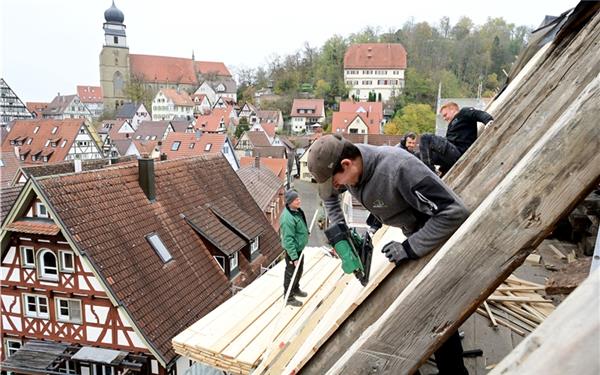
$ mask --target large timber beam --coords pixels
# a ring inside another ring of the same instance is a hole
[[[508,173],[558,117],[600,71],[600,51],[595,47],[599,36],[598,17],[590,20],[590,16],[597,12],[598,3],[595,8],[587,11],[588,15],[583,18],[591,25],[580,32],[562,39],[546,51],[543,56],[534,61],[529,74],[521,79],[516,87],[511,89],[511,95],[495,113],[495,126],[487,130],[445,178],[446,183],[464,200],[470,210],[474,210]],[[330,339],[324,343],[302,370],[302,374],[321,374],[324,369],[330,368],[367,328],[377,320],[415,276],[422,270],[432,257],[433,253],[417,261],[408,263],[393,270],[379,286],[336,331]],[[519,111],[526,111],[520,116]]]
[[[600,129],[597,125],[597,111],[600,106],[600,75],[597,75],[523,158],[515,166],[469,218],[410,283],[386,311],[352,346],[330,370],[331,374],[409,374],[414,372],[435,350],[525,258],[548,234],[560,217],[569,211],[600,180]]]

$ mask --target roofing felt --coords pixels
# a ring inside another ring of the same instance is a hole
[[[283,184],[282,180],[275,175],[271,170],[265,167],[261,167],[257,168],[253,166],[240,168],[237,172],[238,175],[259,207],[264,211],[268,209],[270,204],[277,195]]]
[[[344,56],[344,69],[360,68],[383,69],[406,69],[407,65],[407,54],[402,44],[396,43],[366,43],[362,44],[353,44],[349,46]]]
[[[262,231],[260,246],[261,257],[267,266],[282,252],[277,235],[223,155],[206,155],[199,157],[155,162],[156,199],[152,202],[147,199],[138,182],[138,166],[134,164],[94,171],[41,179],[37,181],[52,208],[79,249],[85,250],[97,270],[102,273],[104,279],[112,281],[109,286],[119,302],[123,303],[141,332],[168,361],[175,357],[170,340],[182,330],[195,322],[228,298],[230,283],[218,264],[213,258],[204,241],[180,214],[207,204],[216,204],[225,216],[248,233],[256,233],[245,226],[255,226]],[[146,235],[157,233],[174,259],[164,264],[148,243]],[[247,222],[238,218],[226,204],[222,205],[223,199],[231,203],[239,211],[245,213]]]

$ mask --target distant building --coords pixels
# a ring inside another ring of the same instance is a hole
[[[3,78],[0,78],[0,125],[4,125],[14,120],[31,119],[34,117],[12,89],[8,85]]]
[[[152,117],[153,121],[180,119],[192,119],[194,114],[195,103],[187,92],[168,88],[163,88],[158,91],[152,102]]]
[[[312,125],[324,122],[325,118],[324,99],[294,99],[290,116],[291,118],[291,129],[294,134],[303,133],[310,133],[312,130]]]
[[[26,102],[26,107],[29,112],[33,115],[33,118],[40,119],[42,118],[42,114],[44,110],[48,107],[49,103],[47,102]]]
[[[340,108],[339,112],[333,112],[331,133],[381,134],[384,122],[382,102],[357,102],[347,101],[340,103]]]
[[[208,133],[204,133],[200,131],[190,133],[186,133],[174,132],[170,133],[162,143],[160,151],[168,160],[185,157],[197,156],[205,154],[221,154],[226,158],[233,170],[237,171],[240,167],[239,161],[234,152],[233,146],[229,138],[226,134]]]
[[[133,128],[136,130],[140,123],[144,121],[150,121],[151,117],[143,103],[126,103],[120,106],[115,116],[117,120],[128,120]]]
[[[349,96],[364,101],[368,100],[370,93],[374,93],[378,101],[381,95],[381,101],[387,101],[390,97],[400,95],[404,87],[404,74],[407,67],[407,54],[402,44],[382,43],[351,44],[344,55],[344,80],[349,89]]]
[[[58,120],[69,119],[76,119],[80,118],[85,119],[91,122],[93,115],[91,111],[86,107],[77,94],[71,95],[60,95],[60,92],[48,105],[42,112],[42,117],[45,119],[54,119]]]
[[[102,116],[104,108],[103,99],[102,88],[98,86],[77,86],[77,93],[81,101],[88,109],[92,114],[92,118],[97,119]]]
[[[105,39],[100,55],[100,81],[103,92],[105,110],[112,111],[127,102],[126,87],[129,82],[140,84],[154,95],[161,89],[166,88],[182,90],[191,93],[205,93],[195,91],[206,82],[203,88],[212,90],[215,96],[226,96],[236,98],[237,86],[226,66],[221,62],[196,61],[193,55],[191,59],[174,57],[134,54],[130,54],[126,36],[126,29],[123,12],[117,8],[113,2],[112,6],[104,12],[105,22],[103,26]],[[216,102],[210,97],[211,103]]]

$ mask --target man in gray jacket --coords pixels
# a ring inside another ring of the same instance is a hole
[[[451,190],[424,164],[420,160],[401,148],[386,146],[355,145],[338,135],[328,135],[320,138],[311,146],[308,157],[308,169],[319,184],[319,193],[323,201],[331,224],[345,222],[338,195],[347,190],[355,198],[381,223],[401,228],[407,238],[403,243],[392,241],[385,245],[382,250],[390,262],[400,263],[407,260],[420,258],[444,243],[466,219],[469,213],[459,197]],[[462,347],[459,336],[456,331],[435,353],[439,374],[468,374],[462,359]]]

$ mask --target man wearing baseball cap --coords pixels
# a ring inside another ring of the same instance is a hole
[[[450,189],[420,160],[405,150],[398,147],[353,144],[339,135],[323,135],[309,148],[308,161],[308,169],[319,184],[319,192],[331,223],[345,222],[339,197],[346,190],[365,207],[380,223],[401,228],[407,238],[403,243],[392,241],[384,246],[382,250],[390,262],[398,263],[421,257],[443,244],[466,219],[469,213],[459,197]],[[456,331],[435,353],[439,374],[468,374],[462,359],[462,347],[459,335]]]

